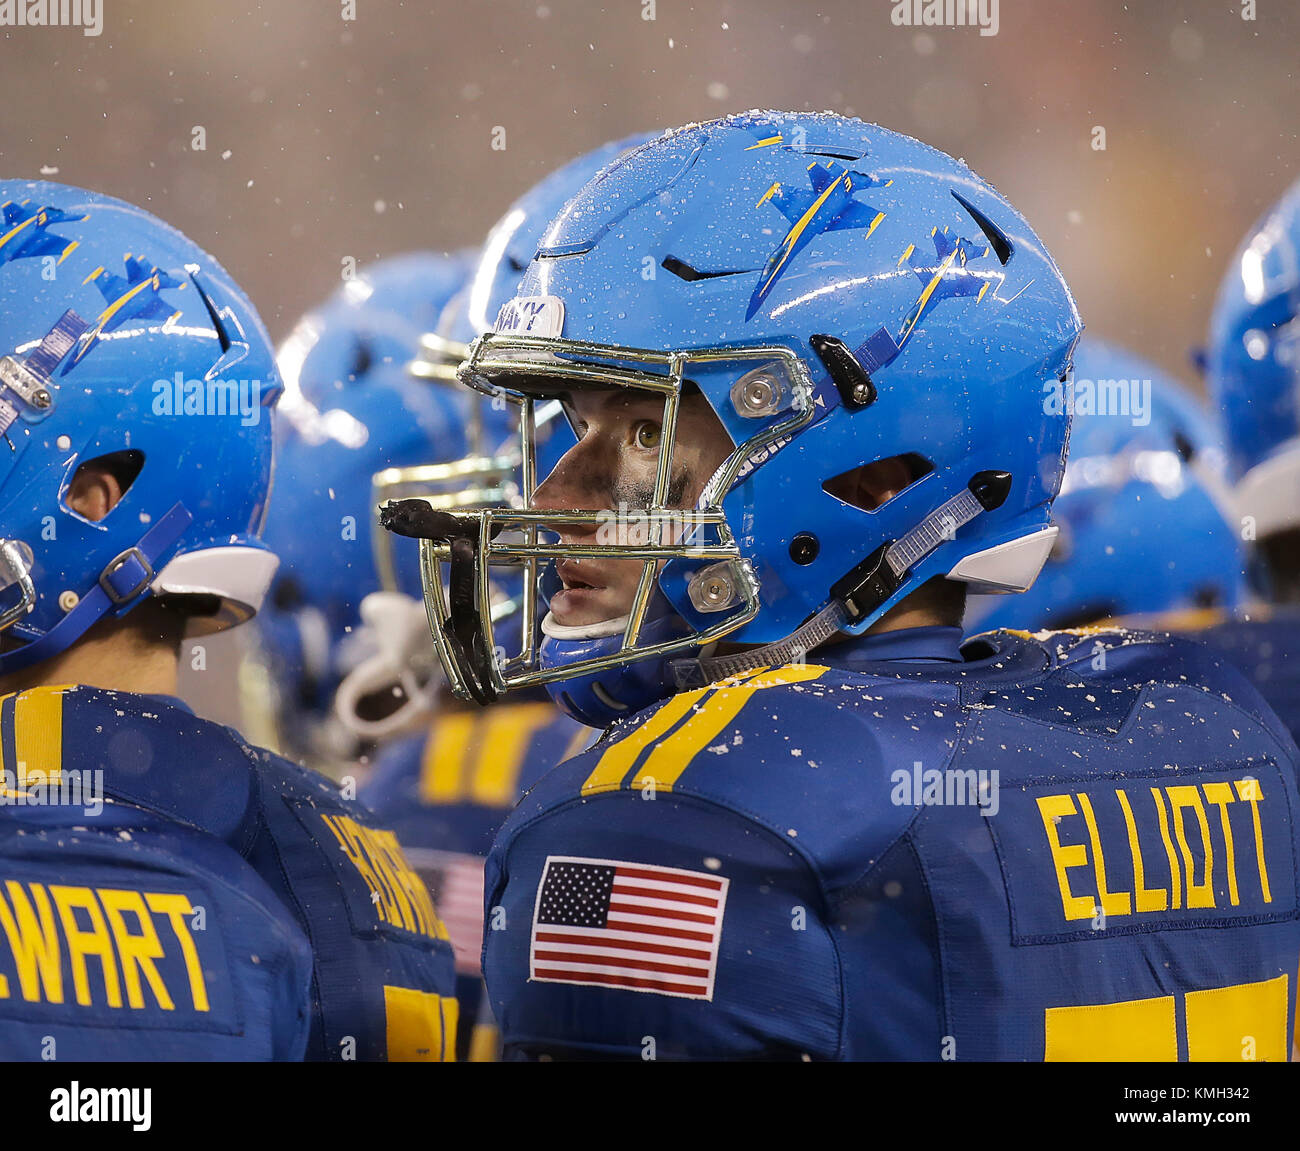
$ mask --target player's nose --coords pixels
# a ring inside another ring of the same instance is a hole
[[[535,492],[532,504],[539,509],[600,511],[608,508],[614,479],[613,470],[617,465],[617,454],[601,437],[587,436],[572,447],[559,461]]]

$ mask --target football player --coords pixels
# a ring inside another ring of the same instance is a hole
[[[1221,436],[1208,415],[1180,384],[1128,350],[1085,336],[1076,350],[1071,400],[1074,405],[1069,456],[1060,492],[1052,506],[1052,520],[1059,530],[1051,552],[1033,587],[1019,596],[969,596],[964,624],[967,632],[1004,628],[1059,629],[1115,622],[1120,618],[1175,612],[1183,622],[1235,607],[1244,591],[1244,558],[1237,532],[1224,516],[1228,501]],[[1174,629],[1170,618],[1165,626],[1152,619],[1153,630]]]
[[[393,552],[373,548],[371,478],[382,469],[425,461],[433,450],[451,459],[464,453],[467,397],[412,381],[407,371],[423,333],[463,284],[470,270],[467,257],[410,252],[367,267],[325,303],[302,318],[278,351],[278,365],[286,383],[286,396],[276,408],[276,483],[263,538],[282,560],[257,627],[258,647],[245,667],[244,713],[266,731],[276,748],[336,777],[354,770],[363,752],[408,727],[411,719],[430,712],[434,661],[425,642],[410,652],[396,681],[358,689],[364,674],[340,695],[339,683],[409,631],[409,616],[419,611],[420,581],[413,559],[399,570],[392,565]]]
[[[508,1056],[537,1058],[1287,1059],[1296,950],[1295,747],[1252,687],[1197,645],[1136,633],[960,636],[965,588],[1017,591],[1030,586],[1056,538],[1048,514],[1063,473],[1070,411],[1057,401],[1081,324],[1065,282],[1038,238],[1007,201],[960,162],[907,137],[836,115],[751,113],[681,129],[634,151],[589,184],[548,231],[513,300],[461,369],[467,383],[520,398],[526,445],[534,401],[561,398],[579,438],[524,507],[456,515],[406,500],[385,509],[384,520],[448,570],[448,589],[425,583],[449,680],[470,699],[543,684],[569,713],[610,727],[603,741],[549,773],[521,801],[498,834],[486,871],[485,976]],[[535,572],[548,610],[515,656],[496,660],[485,574],[500,562]]]
[[[0,414],[11,450],[3,455],[3,641],[0,686],[6,758],[21,775],[36,761],[47,776],[74,769],[100,783],[103,797],[204,834],[172,836],[180,855],[194,842],[193,881],[215,889],[221,860],[206,839],[243,856],[313,947],[310,1028],[304,1055],[314,1059],[442,1059],[453,1051],[456,1017],[451,946],[426,890],[404,859],[394,837],[322,777],[246,743],[234,730],[198,718],[175,695],[181,639],[242,622],[256,612],[277,562],[258,537],[271,475],[270,410],[282,391],[267,335],[249,301],[211,256],[147,213],[107,197],[53,184],[8,182],[2,190],[7,209],[23,213],[0,242],[5,358]],[[174,974],[213,958],[211,944],[193,944],[182,925],[195,888],[157,868],[138,899],[106,903],[102,879],[50,893],[62,922],[72,995],[101,1008],[142,995],[178,997]],[[244,1010],[217,964],[208,1003],[222,1005],[212,1030],[234,1032]],[[33,906],[45,924],[48,912],[29,862],[19,872],[28,888],[16,917]],[[174,978],[154,981],[150,961],[165,946]],[[173,939],[156,944],[158,912],[168,908]],[[209,909],[227,915],[239,892],[234,889]],[[0,985],[28,990],[29,968]],[[259,899],[259,890],[232,871],[229,881]],[[291,941],[268,950],[266,960],[292,955]],[[137,875],[150,869],[148,852],[140,851]],[[202,1012],[194,984],[191,1011]]]
[[[1194,636],[1239,665],[1300,741],[1300,185],[1297,181],[1253,228],[1240,244],[1220,287],[1212,318],[1206,367],[1209,394],[1225,425],[1239,534],[1253,550],[1250,570],[1258,599],[1237,614],[1193,631]]]
[[[499,1037],[481,991],[480,956],[483,931],[483,865],[492,841],[508,810],[545,772],[595,738],[596,733],[559,711],[539,688],[499,703],[486,711],[445,698],[429,731],[396,740],[380,752],[359,797],[398,835],[415,867],[425,876],[448,924],[457,955],[462,1020],[477,1022],[462,1029],[462,1057],[480,1061],[496,1058]],[[553,172],[513,203],[488,235],[478,264],[463,295],[447,308],[440,333],[425,340],[424,354],[412,367],[419,378],[450,383],[474,338],[490,329],[499,308],[510,300],[550,221],[588,180],[644,135],[600,147]],[[506,437],[516,405],[490,405],[480,395],[471,435],[478,451],[449,465],[389,470],[377,478],[376,498],[401,498],[422,489],[433,507],[490,506],[519,484],[520,453]],[[574,440],[556,405],[540,419],[536,430],[537,466],[547,470]],[[518,636],[520,577],[497,575],[497,626],[505,636]],[[390,536],[394,554],[413,557],[413,543]],[[428,626],[420,603],[421,648],[428,650]]]

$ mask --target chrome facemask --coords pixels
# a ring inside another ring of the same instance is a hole
[[[802,359],[783,345],[670,353],[610,347],[565,339],[488,334],[475,341],[460,371],[461,381],[486,395],[501,396],[520,406],[521,505],[457,513],[424,498],[389,504],[380,511],[386,529],[421,539],[421,570],[429,624],[449,685],[460,698],[487,703],[509,690],[531,687],[648,659],[685,654],[739,629],[759,611],[758,582],[739,548],[720,505],[731,488],[775,446],[814,421],[813,385]],[[582,388],[621,389],[655,395],[663,401],[659,460],[650,507],[635,510],[638,539],[629,542],[568,544],[543,541],[567,527],[585,527],[595,534],[610,522],[612,511],[536,509],[536,403]],[[622,633],[617,650],[550,669],[540,666],[538,605],[541,579],[552,560],[588,558],[643,561],[640,580],[631,608],[611,633]],[[708,481],[694,510],[669,506],[668,499],[680,403],[685,387],[708,376],[716,396],[725,380],[731,407],[724,425],[753,427]],[[682,637],[641,645],[640,640],[663,564],[672,560],[690,561],[684,591],[695,611],[709,621]],[[493,567],[523,568],[522,643],[517,654],[501,652],[492,628],[491,574]]]
[[[20,620],[34,608],[36,597],[31,572],[34,560],[31,548],[21,540],[3,539],[0,543],[0,594],[9,599],[10,588],[17,588],[17,599],[6,606],[0,606],[0,632]]]

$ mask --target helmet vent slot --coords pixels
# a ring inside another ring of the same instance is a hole
[[[851,151],[818,145],[810,145],[800,149],[795,149],[806,155],[817,155],[841,160],[847,163],[855,162],[863,158],[865,153],[861,151]]]
[[[690,282],[742,274],[754,269],[736,269],[716,271],[701,271],[672,255],[664,258],[661,264],[663,268],[685,281]]]
[[[875,511],[910,487],[926,475],[934,471],[934,463],[917,453],[907,453],[866,463],[850,469],[826,480],[822,485],[824,491],[838,500],[867,512]]]
[[[223,356],[231,349],[232,342],[221,318],[219,310],[214,302],[208,294],[194,272],[189,272],[190,279],[204,304],[216,333]]]
[[[1013,252],[1012,244],[1006,234],[983,213],[953,189],[952,194],[980,228],[1003,267],[1007,264]]]
[[[358,380],[367,375],[371,369],[373,360],[370,344],[368,340],[358,339],[355,343],[352,363],[350,369],[350,373],[353,378]]]

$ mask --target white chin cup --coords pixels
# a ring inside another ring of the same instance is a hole
[[[1248,517],[1254,520],[1254,539],[1262,539],[1275,533],[1300,526],[1300,441],[1294,441],[1280,452],[1250,469],[1237,484],[1234,494],[1235,509],[1240,523]]]
[[[279,564],[279,558],[265,549],[233,545],[205,548],[176,555],[155,577],[150,587],[155,595],[198,595],[213,596],[221,599],[221,608],[214,617],[191,617],[187,635],[207,634],[240,624],[253,617],[260,608]]]
[[[1036,580],[1050,553],[1060,530],[1055,524],[1020,537],[1006,541],[964,557],[945,575],[948,579],[967,583],[970,591],[989,593],[1016,593],[1028,590]]]
[[[422,687],[415,667],[431,662],[432,643],[423,603],[398,592],[376,592],[365,597],[360,606],[359,646],[372,652],[343,678],[335,696],[335,712],[346,728],[361,738],[382,740],[433,714],[440,677],[432,673]],[[400,688],[406,700],[392,712],[379,719],[364,719],[357,710],[362,700]]]
[[[548,637],[560,640],[580,640],[602,638],[625,632],[629,618],[627,614],[615,619],[584,625],[563,625],[557,622],[553,613],[548,611],[542,622],[542,631]]]

